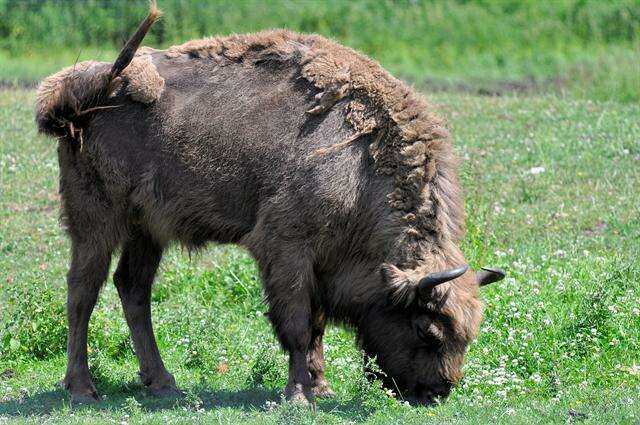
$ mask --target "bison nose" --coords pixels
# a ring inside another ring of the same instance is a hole
[[[453,384],[449,382],[444,382],[434,389],[433,394],[435,397],[446,398],[448,397],[451,391]]]
[[[406,399],[411,405],[420,405],[429,406],[435,404],[439,400],[445,399],[450,393],[452,384],[448,382],[444,382],[427,386],[419,384],[416,387],[412,395]]]

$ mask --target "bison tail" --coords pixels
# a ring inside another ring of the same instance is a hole
[[[136,31],[133,35],[127,42],[120,52],[110,71],[111,79],[116,78],[131,62],[136,52],[150,28],[160,17],[162,13],[157,7],[156,1],[152,0],[150,6],[150,10],[146,18],[141,23]]]
[[[43,80],[38,89],[36,101],[36,122],[38,126],[39,132],[55,136],[70,136],[73,140],[76,136],[76,131],[81,129],[83,124],[91,113],[102,108],[110,96],[120,85],[119,76],[131,63],[137,50],[151,26],[159,19],[161,13],[156,4],[155,0],[152,0],[147,17],[143,20],[134,34],[127,42],[112,65],[103,62],[91,61],[79,62],[72,66],[65,68]]]

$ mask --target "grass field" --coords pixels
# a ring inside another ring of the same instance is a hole
[[[317,402],[317,412],[282,402],[281,391],[286,381],[286,359],[262,314],[261,289],[256,267],[248,255],[235,247],[214,247],[193,258],[176,247],[165,256],[153,296],[153,312],[161,353],[186,395],[180,399],[159,400],[148,396],[136,379],[137,365],[113,283],[106,283],[90,326],[90,363],[95,382],[104,399],[98,406],[70,408],[67,394],[56,384],[63,376],[65,364],[65,278],[69,246],[58,223],[56,142],[36,135],[32,112],[34,91],[0,90],[0,422],[61,423],[109,422],[116,423],[184,423],[196,420],[209,423],[532,423],[640,423],[640,164],[640,105],[545,96],[523,97],[482,97],[460,94],[438,94],[431,97],[448,118],[456,138],[456,149],[464,160],[462,178],[466,196],[468,232],[462,248],[472,266],[499,265],[509,272],[508,278],[481,291],[487,310],[478,340],[470,347],[463,381],[444,404],[429,409],[408,407],[363,378],[361,359],[350,331],[333,327],[326,338],[328,377],[337,393],[336,399]]]
[[[166,13],[144,43],[159,48],[200,36],[283,27],[330,36],[379,60],[388,69],[426,91],[445,90],[429,96],[448,119],[463,166],[468,232],[462,248],[471,266],[494,265],[508,270],[508,278],[481,291],[486,310],[479,339],[469,347],[465,377],[445,403],[431,408],[411,408],[364,378],[361,356],[349,330],[331,327],[326,338],[327,376],[338,396],[318,402],[316,411],[283,402],[281,392],[287,377],[287,362],[263,314],[262,292],[256,266],[248,254],[233,246],[215,246],[195,256],[175,246],[165,255],[153,294],[154,322],[162,356],[186,396],[178,399],[153,399],[136,379],[137,364],[113,282],[106,283],[90,324],[90,364],[95,383],[104,400],[97,406],[72,407],[58,383],[64,375],[66,342],[65,283],[70,246],[58,222],[56,141],[37,136],[33,119],[34,90],[14,87],[29,84],[79,59],[110,60],[145,13],[147,0],[0,0],[0,422],[57,423],[285,423],[434,423],[605,423],[640,424],[640,91],[640,4],[639,0],[469,1],[423,0],[270,0],[157,0]],[[491,98],[477,93],[507,95]]]
[[[440,90],[476,92],[563,92],[579,98],[631,102],[640,102],[640,2],[636,0],[496,0],[348,0],[157,0],[165,14],[145,40],[146,45],[162,47],[209,35],[249,32],[273,28],[286,28],[325,35],[372,56],[394,73],[418,85]],[[146,13],[148,0],[0,0],[0,82],[33,82],[78,59],[90,58],[112,61],[116,52]]]

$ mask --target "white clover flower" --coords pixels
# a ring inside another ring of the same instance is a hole
[[[566,255],[566,251],[562,250],[563,249],[559,249],[554,252],[554,256],[556,256],[560,258],[564,258]]]
[[[278,405],[278,403],[274,401],[267,400],[265,403],[264,408],[267,411],[273,411]]]
[[[537,167],[533,167],[527,171],[527,173],[533,175],[537,175],[545,172],[545,167],[541,166],[535,166]]]

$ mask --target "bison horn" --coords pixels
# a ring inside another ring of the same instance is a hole
[[[457,278],[464,274],[468,269],[468,265],[465,264],[456,268],[451,269],[440,272],[431,273],[425,277],[420,280],[418,284],[418,290],[420,295],[427,295],[429,291],[438,285],[443,283]]]
[[[483,267],[482,270],[476,273],[476,279],[479,286],[483,286],[498,281],[502,280],[506,275],[504,271],[500,269],[496,268],[491,268]]]

